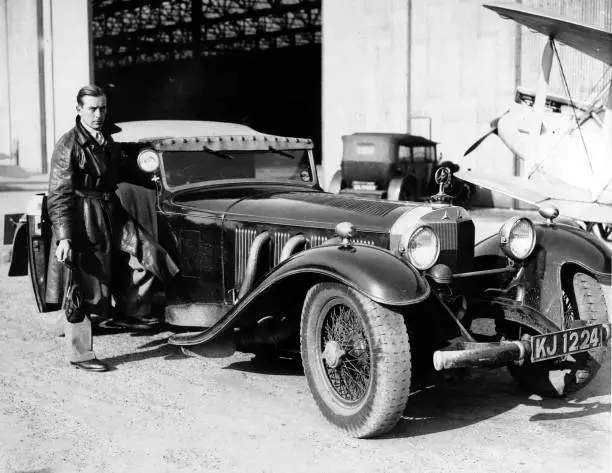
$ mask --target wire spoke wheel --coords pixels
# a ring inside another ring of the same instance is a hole
[[[411,370],[411,356],[408,335],[402,314],[376,303],[362,294],[341,283],[318,283],[309,290],[303,307],[300,334],[302,361],[310,390],[321,412],[332,425],[355,437],[362,438],[380,435],[388,431],[398,422],[405,407],[410,390]]]
[[[364,327],[352,309],[345,305],[339,304],[331,307],[324,320],[321,336],[321,348],[324,367],[330,384],[335,392],[344,400],[350,403],[360,401],[366,393],[370,382],[371,362],[370,352]]]

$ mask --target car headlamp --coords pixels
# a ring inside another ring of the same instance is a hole
[[[438,258],[440,251],[440,245],[438,237],[434,231],[429,226],[421,226],[410,233],[403,236],[400,242],[400,251],[414,267],[420,270],[425,270],[431,268]]]
[[[137,163],[140,169],[146,172],[150,173],[156,171],[159,167],[159,155],[154,150],[150,149],[143,149],[138,155],[137,159]]]
[[[505,254],[509,257],[515,260],[523,260],[531,254],[534,248],[536,239],[534,226],[530,219],[522,217],[513,217],[506,222],[500,229],[500,245]]]

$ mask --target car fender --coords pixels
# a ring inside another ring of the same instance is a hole
[[[296,254],[268,272],[256,286],[237,302],[235,306],[214,325],[205,331],[194,334],[178,334],[171,337],[169,343],[176,345],[195,345],[209,341],[235,325],[243,312],[262,295],[282,282],[296,275],[313,275],[340,282],[360,292],[369,298],[381,304],[395,306],[404,306],[418,303],[426,299],[430,293],[430,286],[423,276],[413,267],[390,252],[379,247],[366,245],[357,245],[346,247],[334,245],[317,247]]]
[[[255,290],[265,285],[272,285],[289,276],[301,273],[312,273],[326,276],[353,288],[376,302],[384,305],[399,306],[408,305],[420,302],[428,297],[430,289],[426,280],[414,267],[385,249],[375,246],[358,244],[346,247],[336,245],[322,246],[298,253],[272,270]]]
[[[525,290],[524,302],[543,314],[559,325],[563,312],[561,286],[562,269],[570,265],[591,275],[601,284],[609,286],[612,281],[612,252],[603,242],[579,228],[567,225],[543,225],[535,225],[536,233],[536,244],[533,252],[524,264],[525,270],[522,279]],[[499,245],[499,238],[496,234],[475,246],[475,258],[497,257],[502,259],[503,255]]]

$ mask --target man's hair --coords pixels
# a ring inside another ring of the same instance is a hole
[[[77,96],[77,101],[78,105],[83,105],[83,96],[89,96],[98,97],[105,96],[104,90],[100,87],[96,85],[86,85],[79,90]]]

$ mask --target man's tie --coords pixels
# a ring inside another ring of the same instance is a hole
[[[106,140],[102,133],[98,131],[96,131],[94,136],[99,145],[104,146],[106,142]]]

